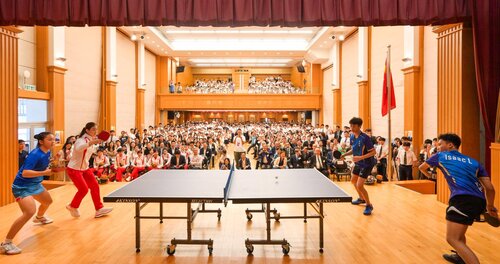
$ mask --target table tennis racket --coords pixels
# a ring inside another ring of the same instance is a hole
[[[487,212],[483,214],[485,221],[490,225],[494,227],[498,227],[500,226],[500,222],[499,218],[494,217],[489,214]]]
[[[56,173],[64,171],[66,168],[67,167],[53,167],[51,168],[52,172]]]
[[[111,134],[107,131],[104,130],[100,132],[97,136],[97,138],[98,138],[103,141],[107,141],[109,139],[110,135]]]

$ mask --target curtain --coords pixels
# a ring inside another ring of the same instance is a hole
[[[21,25],[26,26],[41,25],[64,26],[82,26],[86,25],[97,26],[132,26],[136,25],[155,26],[164,25],[187,26],[286,26],[293,27],[316,26],[356,26],[415,25],[444,24],[461,22],[470,20],[471,16],[469,2],[481,2],[473,6],[478,8],[490,0],[479,1],[465,0],[281,0],[1,0],[0,5],[0,25]]]
[[[486,136],[485,144],[486,154],[485,158],[487,170],[490,172],[490,166],[491,156],[490,144],[495,141],[495,134],[500,84],[500,53],[498,48],[500,41],[500,2],[497,0],[486,0],[478,1],[470,0],[470,9],[472,14],[473,34],[476,81],[480,108]]]

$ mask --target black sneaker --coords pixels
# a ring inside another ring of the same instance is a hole
[[[457,251],[451,250],[452,254],[443,254],[443,258],[449,262],[457,264],[465,264],[465,263],[461,257],[455,252]]]

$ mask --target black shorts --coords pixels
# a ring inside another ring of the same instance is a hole
[[[368,176],[371,175],[371,172],[375,164],[371,165],[368,165],[368,167],[360,167],[359,165],[355,165],[354,170],[353,168],[352,174],[357,175],[362,178],[367,179]]]
[[[467,195],[458,195],[453,197],[449,201],[449,205],[446,211],[446,220],[457,223],[467,225],[472,225],[475,219],[485,212],[486,208],[486,200],[480,198],[475,196]]]

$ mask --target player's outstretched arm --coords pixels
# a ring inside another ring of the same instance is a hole
[[[490,178],[491,177],[483,176],[479,176],[478,178],[480,182],[483,186],[485,190],[485,194],[487,202],[487,212],[492,216],[498,218],[498,215],[496,210],[494,207],[495,190]]]

